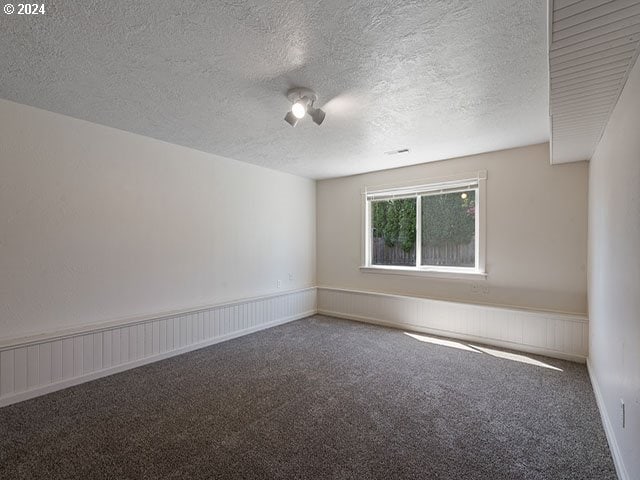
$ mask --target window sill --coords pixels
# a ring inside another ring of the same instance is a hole
[[[428,277],[448,279],[474,279],[485,280],[488,274],[471,269],[450,268],[442,269],[417,268],[405,267],[373,266],[360,266],[360,271],[364,273],[385,274],[411,276]]]

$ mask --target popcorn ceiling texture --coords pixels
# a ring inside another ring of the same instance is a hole
[[[235,159],[314,178],[327,178],[548,141],[545,2],[498,0],[488,2],[384,0],[296,1],[91,1],[48,1],[46,16],[0,15],[0,97]],[[290,105],[284,94],[291,85],[314,88],[328,117],[319,128],[307,118],[294,129],[282,120]],[[407,147],[411,153],[387,157],[382,152]]]

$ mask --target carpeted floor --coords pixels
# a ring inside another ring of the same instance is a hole
[[[396,330],[319,316],[315,316],[0,409],[0,479],[136,479],[223,478],[438,479],[616,479],[614,469],[585,365],[526,355],[542,363],[534,365],[494,356],[469,346],[467,350],[429,343]]]

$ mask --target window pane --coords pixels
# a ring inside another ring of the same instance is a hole
[[[474,189],[469,191],[425,196],[421,197],[422,219],[422,240],[421,261],[422,265],[465,267],[475,267],[475,207],[476,193]]]
[[[372,231],[371,260],[374,265],[416,266],[416,198],[374,201],[371,202],[371,217]]]

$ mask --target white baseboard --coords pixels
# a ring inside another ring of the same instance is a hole
[[[619,446],[618,445],[612,423],[605,407],[605,404],[600,387],[592,367],[589,359],[587,359],[587,368],[591,382],[593,388],[597,406],[599,411],[609,446],[617,473],[620,480],[631,480],[631,478],[627,471],[623,461]]]
[[[49,339],[42,336],[31,342],[23,341],[15,345],[4,345],[0,353],[0,407],[5,406],[65,388],[211,345],[312,315],[316,313],[316,288],[310,288],[252,299],[243,300],[172,315],[163,314],[156,317],[130,323],[98,327],[94,330],[66,335],[54,334]]]
[[[405,296],[322,287],[318,287],[318,313],[342,318],[482,343],[511,349],[584,363],[587,357],[588,341],[588,320],[582,316],[459,303]]]
[[[585,317],[441,301],[412,297],[320,287],[316,287],[262,297],[120,323],[88,327],[79,332],[57,333],[0,345],[0,407],[166,358],[311,315],[317,312],[337,317],[467,340],[554,357],[584,362],[587,354],[588,323]]]

